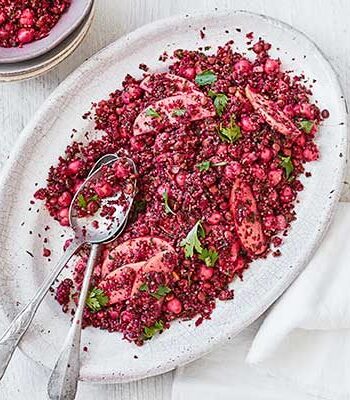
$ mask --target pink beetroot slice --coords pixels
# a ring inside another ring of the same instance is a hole
[[[168,273],[172,272],[174,265],[174,258],[171,256],[175,253],[167,251],[163,251],[150,258],[138,271],[132,290],[131,295],[135,294],[139,289],[141,285],[145,282],[145,278],[148,273],[152,272],[163,273],[166,279]]]
[[[267,248],[266,239],[262,227],[260,215],[258,211],[255,198],[249,185],[245,182],[237,178],[231,190],[230,201],[230,209],[233,216],[236,229],[238,235],[244,248],[251,254],[258,255],[264,252]]]
[[[134,263],[125,265],[115,270],[108,274],[105,278],[99,285],[100,288],[103,289],[106,294],[109,298],[109,306],[114,304],[125,300],[130,297],[134,282],[138,272],[145,264],[147,262],[143,261],[143,262]]]
[[[187,93],[197,90],[196,85],[190,81],[182,77],[173,74],[167,73],[158,73],[147,76],[140,84],[140,86],[143,90],[152,95],[160,95],[165,94],[164,98],[165,97],[183,92]]]
[[[279,109],[275,102],[272,101],[265,98],[261,95],[255,92],[248,86],[246,86],[245,91],[247,97],[253,107],[272,128],[278,132],[288,137],[296,138],[301,132],[294,123],[283,111]]]
[[[159,132],[164,126],[174,125],[182,118],[186,118],[191,121],[199,120],[215,116],[215,110],[211,101],[207,101],[205,106],[201,103],[205,103],[206,97],[205,95],[199,92],[194,92],[187,94],[180,94],[168,97],[158,101],[143,110],[135,120],[133,130],[135,135],[139,135],[149,133],[155,131]]]
[[[174,248],[165,240],[156,237],[144,236],[146,237],[134,238],[122,243],[115,247],[110,247],[108,251],[105,252],[104,259],[102,266],[102,277],[104,277],[115,269],[115,265],[119,261],[123,264],[135,263],[147,260],[156,254],[163,251],[174,251]]]

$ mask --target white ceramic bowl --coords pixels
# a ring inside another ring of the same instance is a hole
[[[0,47],[0,64],[15,63],[21,62],[38,57],[48,52],[58,45],[72,33],[81,23],[88,14],[92,6],[93,0],[73,0],[69,8],[61,17],[58,22],[53,28],[46,38],[26,44],[22,47],[6,48]]]
[[[23,80],[36,77],[48,71],[57,65],[69,56],[78,47],[85,37],[92,23],[94,15],[94,1],[89,11],[81,23],[71,34],[55,47],[46,53],[38,57],[17,63],[1,64],[0,62],[0,81],[7,82]]]
[[[152,72],[164,70],[167,66],[157,59],[165,49],[169,54],[176,48],[194,49],[208,45],[215,47],[233,38],[239,51],[246,49],[246,33],[254,30],[256,38],[261,37],[273,44],[272,56],[281,58],[284,68],[294,70],[316,80],[313,93],[321,108],[328,108],[331,116],[320,130],[317,140],[321,153],[321,159],[307,166],[313,178],[304,179],[305,189],[300,195],[296,209],[298,218],[294,223],[281,249],[282,257],[254,261],[244,275],[244,281],[236,280],[232,283],[236,295],[232,301],[218,302],[211,319],[196,328],[193,321],[187,322],[175,321],[170,329],[147,343],[141,348],[122,340],[120,335],[90,328],[84,330],[82,344],[88,346],[88,352],[83,352],[81,379],[99,382],[116,382],[129,381],[161,373],[196,359],[236,334],[263,313],[282,293],[302,270],[319,244],[328,225],[339,197],[343,178],[347,142],[346,135],[346,114],[344,98],[334,71],[317,47],[306,37],[286,24],[264,16],[238,11],[196,16],[181,16],[159,21],[141,28],[112,44],[85,63],[63,82],[44,104],[24,131],[4,171],[0,188],[1,272],[0,277],[1,299],[0,325],[4,328],[33,294],[53,263],[59,258],[65,238],[60,237],[61,233],[72,234],[53,222],[45,211],[37,213],[35,209],[43,205],[36,205],[28,212],[29,202],[36,187],[33,183],[44,184],[48,169],[71,141],[70,136],[72,127],[78,129],[74,139],[83,140],[85,131],[93,131],[93,122],[81,119],[81,115],[89,109],[91,102],[104,98],[119,86],[125,74],[130,73],[141,78],[140,63],[146,63]],[[47,296],[21,345],[23,351],[40,364],[52,368],[70,324],[70,320],[51,297]],[[49,247],[53,249],[51,265],[42,255],[42,243],[38,238],[38,233],[49,238]],[[198,32],[206,26],[206,37],[202,41]],[[52,228],[45,233],[44,227],[49,224]],[[242,32],[238,33],[234,28],[240,28]],[[26,251],[33,253],[33,259]]]

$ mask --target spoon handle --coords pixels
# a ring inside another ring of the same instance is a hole
[[[48,387],[48,392],[50,400],[74,400],[76,393],[80,370],[80,351],[81,329],[81,324],[87,295],[89,290],[90,280],[98,254],[99,248],[99,244],[92,244],[88,262],[86,268],[82,288],[80,293],[78,306],[71,326],[58,359],[49,380]]]
[[[3,376],[10,361],[14,351],[23,336],[27,330],[39,306],[48,290],[63,268],[78,249],[82,246],[83,242],[79,240],[74,240],[65,252],[56,266],[42,284],[33,298],[15,318],[3,335],[0,340],[0,381]]]

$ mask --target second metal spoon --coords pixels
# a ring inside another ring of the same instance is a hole
[[[91,247],[89,258],[85,271],[82,287],[80,292],[78,306],[73,321],[59,357],[49,380],[48,387],[48,392],[50,400],[74,400],[76,393],[80,370],[80,354],[81,326],[86,299],[89,289],[90,281],[99,251],[99,244],[104,243],[116,238],[123,232],[133,201],[136,189],[136,179],[135,181],[133,194],[128,196],[128,206],[126,210],[117,210],[118,216],[114,215],[114,221],[119,221],[111,227],[109,222],[108,228],[104,220],[97,219],[100,227],[95,234],[98,238],[94,237],[94,241]],[[106,165],[113,164],[119,158],[112,155],[107,155],[100,165]],[[71,225],[78,224],[75,228],[75,230],[83,229],[84,231],[89,230],[89,225],[81,226],[81,219],[71,220]],[[134,163],[131,159],[125,158],[132,168],[136,175],[136,168]],[[79,194],[79,193],[89,181],[89,177],[72,200],[72,205]],[[95,179],[98,176],[99,170],[91,176]],[[94,227],[92,231],[96,231]]]

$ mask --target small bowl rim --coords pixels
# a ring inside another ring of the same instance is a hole
[[[0,47],[0,64],[6,64],[22,62],[39,57],[48,52],[57,46],[69,36],[79,26],[90,11],[95,0],[72,0],[70,7],[61,17],[57,23],[52,29],[48,36],[39,40],[26,44],[22,48],[16,47],[8,48]]]

